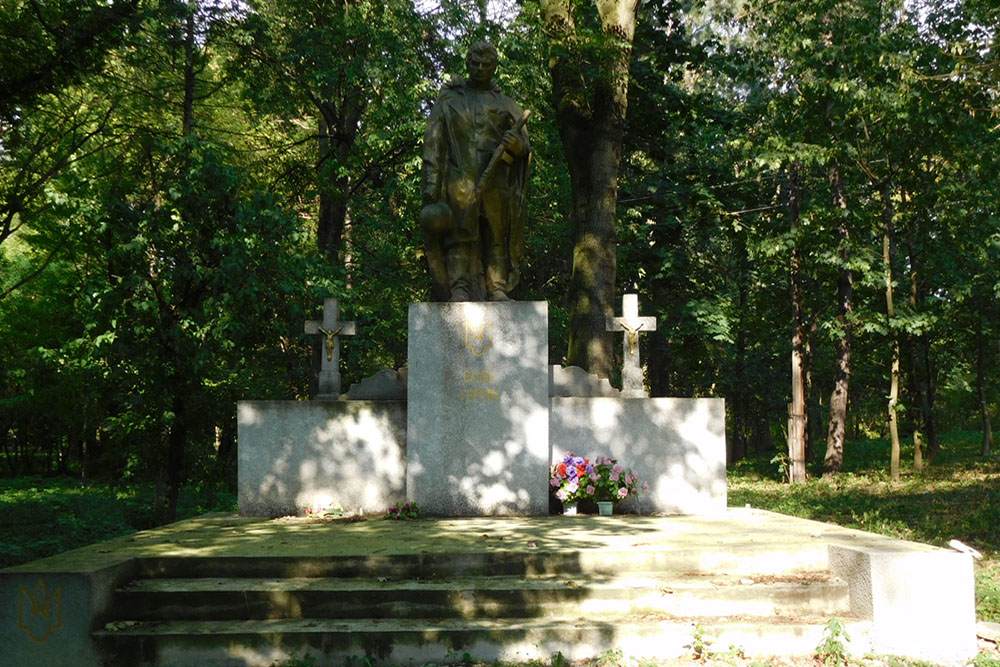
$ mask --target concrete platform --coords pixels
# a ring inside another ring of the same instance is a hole
[[[238,590],[295,601],[300,590],[343,589],[322,579],[339,576],[380,581],[388,578],[509,577],[501,582],[457,589],[459,597],[510,583],[512,574],[528,581],[537,596],[548,578],[568,577],[613,601],[631,597],[609,591],[638,585],[637,598],[644,599],[665,580],[673,590],[691,595],[690,606],[639,621],[626,607],[600,607],[609,620],[588,644],[570,642],[578,651],[620,648],[632,656],[661,650],[665,658],[690,639],[695,620],[727,637],[742,636],[744,649],[794,653],[812,650],[827,617],[811,610],[789,619],[774,608],[749,620],[737,618],[752,603],[751,588],[769,581],[786,586],[798,575],[815,584],[841,579],[850,593],[834,592],[835,607],[851,618],[855,652],[894,652],[946,664],[970,659],[976,651],[972,562],[966,554],[759,510],[734,509],[708,516],[521,517],[423,519],[415,521],[361,520],[252,519],[231,515],[211,515],[136,534],[0,571],[0,642],[15,665],[99,665],[107,656],[100,648],[140,630],[135,621],[119,622],[113,605],[117,591],[142,591],[141,580],[171,577],[184,580],[218,578],[224,589],[232,576],[245,578]],[[547,658],[559,644],[559,618],[544,617],[508,622],[489,618],[453,619],[434,631],[419,619],[398,619],[397,651],[386,659],[445,659],[444,650],[427,637],[467,641],[486,657],[531,659],[544,646]],[[304,645],[329,647],[337,627],[353,636],[380,622],[336,619],[268,619],[208,622],[231,626],[229,632],[275,650],[265,654],[249,651],[263,660],[282,656],[273,636],[303,636]],[[259,664],[238,658],[205,662],[212,649],[203,643],[213,629],[165,621],[162,631],[174,638],[154,651],[150,639],[140,639],[145,664],[172,664],[195,658],[202,664]],[[733,612],[717,608],[718,601],[702,597],[697,575],[705,575],[726,600],[726,586],[746,585]],[[405,644],[406,632],[422,637],[418,646]],[[636,572],[644,585],[620,583]],[[511,644],[492,624],[508,627]],[[698,611],[711,608],[715,618],[701,619]],[[564,628],[565,641],[581,634]],[[577,624],[602,623],[577,617]],[[912,624],[901,629],[897,618]]]

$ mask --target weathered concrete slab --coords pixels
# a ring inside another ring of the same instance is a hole
[[[303,513],[306,507],[339,506],[347,510],[380,513],[406,497],[406,403],[401,401],[360,401],[240,401],[237,407],[238,433],[238,501],[240,513],[247,516],[273,517]]]
[[[407,495],[427,513],[449,516],[504,515],[547,515],[549,452],[548,439],[548,327],[546,302],[510,302],[419,303],[410,305],[408,348]]]
[[[132,579],[136,572],[135,559],[111,556],[104,558],[88,559],[38,568],[23,567],[0,570],[0,657],[0,663],[25,667],[76,667],[100,664],[100,656],[89,633],[102,626],[115,589]]]
[[[905,552],[839,545],[830,545],[830,571],[849,582],[852,611],[862,619],[873,619],[872,646],[876,652],[932,660],[948,664],[964,662],[977,654],[973,563],[971,555],[947,550]]]
[[[680,514],[711,514],[725,511],[727,502],[725,424],[724,399],[575,397],[552,397],[549,424],[553,463],[562,458],[566,451],[590,458],[602,455],[617,459],[621,465],[631,469],[649,484],[650,489],[635,502],[621,504],[624,511],[657,512]]]
[[[528,561],[536,574],[621,572],[623,562],[638,572],[722,574],[727,577],[840,567],[830,561],[833,546],[855,559],[855,566],[842,570],[855,597],[881,577],[895,588],[893,605],[904,590],[910,615],[922,615],[930,624],[948,623],[945,613],[967,618],[974,610],[965,592],[972,587],[972,573],[963,555],[924,545],[759,510],[733,509],[712,516],[508,517],[425,519],[407,522],[376,519],[353,523],[295,518],[269,519],[213,515],[127,536],[0,572],[0,639],[5,663],[23,667],[61,665],[98,666],[90,632],[103,626],[109,592],[135,575],[154,576],[166,566],[178,572],[191,559],[198,569],[187,576],[229,576],[209,573],[204,564],[255,571],[259,562],[271,563],[263,573],[243,576],[292,577],[334,576],[329,569],[340,563],[355,572],[378,572],[388,564],[405,564],[430,572],[434,567],[463,568],[483,575],[509,559]],[[728,630],[705,622],[710,636],[731,637],[750,654],[756,651],[782,652],[774,637],[780,618]],[[863,633],[850,626],[856,655],[872,648],[872,640],[894,608],[873,602],[869,605],[875,617]],[[968,649],[964,630],[956,633],[936,632],[941,645],[925,647],[954,658]],[[816,624],[786,628],[809,650],[818,643]],[[940,607],[939,594],[951,595],[941,585],[957,589],[956,606]],[[690,623],[662,628],[691,638]],[[42,641],[37,641],[44,633],[43,610],[55,621]],[[903,575],[887,565],[892,558],[903,564]],[[631,641],[629,634],[610,634],[611,640]],[[194,644],[178,641],[177,650],[194,650]],[[191,631],[209,641],[205,628]],[[872,553],[884,562],[871,568]],[[38,581],[44,581],[44,591],[35,592]],[[61,615],[53,597],[58,590]],[[626,626],[604,623],[607,630]],[[39,602],[32,617],[31,599]],[[302,632],[319,632],[314,624]],[[239,635],[239,642],[257,640]],[[904,563],[912,557],[919,567]]]

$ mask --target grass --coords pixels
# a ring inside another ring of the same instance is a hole
[[[912,468],[912,449],[904,449],[904,464],[900,483],[890,483],[888,472],[889,443],[884,440],[861,440],[848,443],[845,448],[845,471],[833,478],[815,477],[802,484],[789,485],[780,481],[780,471],[775,464],[760,460],[744,460],[729,472],[729,503],[733,506],[751,506],[864,530],[884,535],[943,546],[956,539],[982,552],[985,558],[976,562],[977,618],[1000,623],[1000,461],[995,457],[984,461],[980,455],[980,432],[954,431],[942,436],[942,453],[934,465],[917,471]],[[816,461],[813,468],[818,474],[822,461]]]
[[[26,477],[0,480],[0,534],[4,535],[0,547],[0,568],[15,565],[156,526],[153,508],[154,494],[152,485],[117,487],[104,483],[85,483],[75,479]],[[180,495],[178,506],[178,520],[214,511],[236,511],[235,495],[227,492],[205,491],[187,488]]]

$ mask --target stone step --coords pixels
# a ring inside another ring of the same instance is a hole
[[[776,616],[768,619],[727,618],[679,620],[663,614],[627,615],[607,614],[598,619],[459,619],[425,620],[404,619],[360,620],[300,619],[232,621],[184,621],[114,624],[94,634],[113,667],[198,665],[202,667],[262,667],[308,655],[319,665],[341,665],[351,661],[372,664],[394,664],[438,662],[547,660],[558,652],[572,660],[596,657],[609,650],[622,649],[629,657],[666,659],[693,655],[693,645],[700,638],[710,652],[742,651],[749,655],[811,655],[820,641],[829,618],[817,616],[789,617]],[[846,629],[855,645],[863,646],[870,631],[870,623],[847,619]]]
[[[444,579],[357,579],[335,578],[244,579],[220,578],[137,580],[116,593],[115,617],[127,620],[313,618],[391,618],[576,617],[582,614],[620,613],[647,610],[683,616],[803,614],[841,613],[850,608],[847,584],[820,571],[792,577],[768,577],[753,579],[719,575],[678,577],[622,576],[591,576],[585,579],[550,576],[532,577],[499,576]]]
[[[825,544],[818,542],[769,546],[754,544],[745,546],[727,545],[725,549],[709,550],[698,548],[669,550],[645,545],[638,535],[635,544],[628,550],[597,549],[553,552],[493,551],[328,557],[249,556],[243,557],[148,557],[139,559],[139,576],[145,578],[249,577],[262,578],[307,577],[346,577],[437,578],[457,576],[617,574],[643,572],[682,574],[782,575],[827,569],[828,551]]]

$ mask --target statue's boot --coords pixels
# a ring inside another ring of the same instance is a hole
[[[454,302],[470,301],[473,297],[472,292],[471,269],[472,262],[471,249],[468,244],[459,244],[447,249],[447,267],[450,280],[450,296],[449,301]]]
[[[486,286],[488,301],[507,301],[511,300],[507,293],[509,286],[509,273],[507,259],[502,245],[494,244],[487,248]]]

